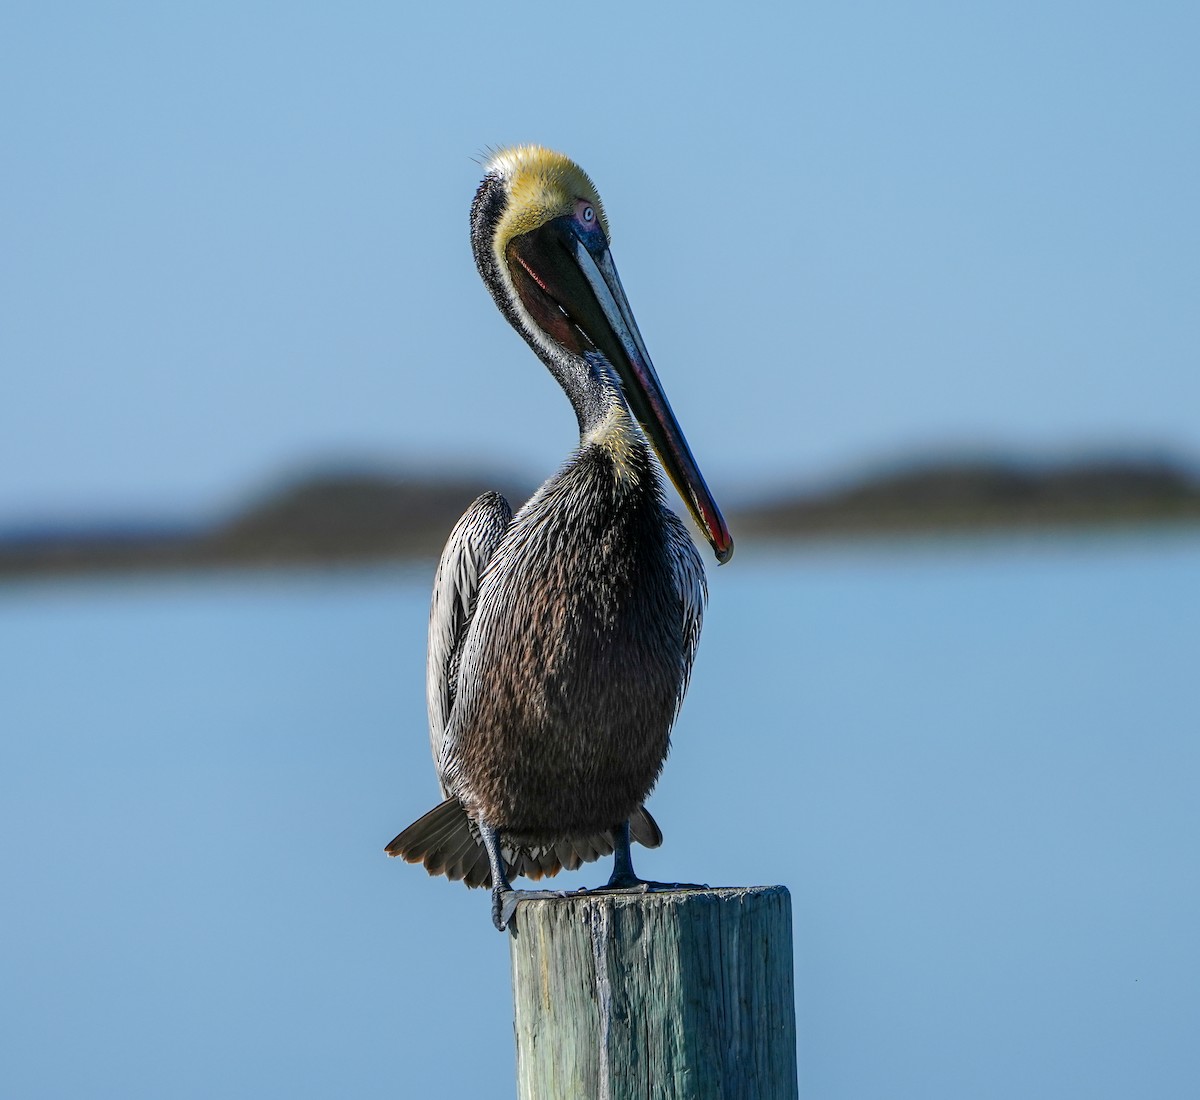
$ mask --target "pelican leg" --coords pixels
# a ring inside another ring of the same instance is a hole
[[[643,891],[645,892],[686,889],[707,889],[706,884],[684,883],[671,883],[643,880],[634,872],[631,855],[630,823],[627,820],[613,829],[614,849],[614,862],[613,871],[607,884],[596,893],[611,890]]]
[[[508,913],[504,912],[506,899],[511,898],[514,892],[506,873],[497,829],[480,820],[479,825],[481,838],[485,847],[490,865],[492,884],[492,920],[498,930],[504,933],[516,903],[508,905]]]
[[[613,829],[614,851],[614,859],[613,870],[606,888],[626,888],[642,885],[643,881],[636,875],[632,863],[630,829],[628,820]]]

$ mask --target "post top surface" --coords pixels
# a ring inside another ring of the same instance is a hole
[[[517,902],[518,908],[526,906],[577,906],[623,908],[652,908],[674,906],[749,903],[778,899],[790,905],[790,893],[784,885],[761,885],[729,887],[687,887],[645,890],[636,888],[604,889],[571,892],[537,891],[521,891]]]

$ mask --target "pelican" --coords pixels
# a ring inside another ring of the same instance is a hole
[[[571,159],[537,145],[501,149],[490,156],[471,209],[471,241],[478,271],[502,313],[559,382],[577,413],[580,447],[516,514],[497,492],[480,495],[452,530],[437,569],[430,612],[427,695],[432,752],[444,801],[397,836],[385,851],[470,886],[492,886],[492,920],[502,932],[515,905],[511,876],[541,878],[612,853],[615,860],[607,888],[651,888],[632,869],[631,839],[655,848],[663,836],[643,804],[659,777],[693,662],[707,596],[702,560],[683,522],[668,508],[653,450],[721,564],[731,557],[734,545],[661,387],[613,263],[606,215],[591,179]]]

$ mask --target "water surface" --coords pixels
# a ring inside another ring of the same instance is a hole
[[[740,555],[711,576],[712,602],[692,689],[653,808],[667,836],[663,848],[638,859],[645,875],[724,884],[783,882],[793,890],[802,1095],[815,1098],[1182,1095],[1195,1086],[1194,1028],[1200,1016],[1200,892],[1195,839],[1200,833],[1200,537],[971,539]],[[384,842],[437,799],[425,734],[423,671],[428,568],[45,583],[0,588],[0,830],[0,1018],[6,1091],[21,1097],[504,1096],[514,1091],[507,946],[490,926],[486,897],[382,857]],[[595,867],[563,878],[571,886],[607,877]]]

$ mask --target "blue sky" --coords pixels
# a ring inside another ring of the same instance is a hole
[[[494,310],[473,269],[465,231],[480,151],[490,144],[538,140],[574,155],[596,179],[612,220],[615,256],[653,357],[709,482],[725,498],[918,452],[960,448],[1063,454],[1109,445],[1197,454],[1200,437],[1200,208],[1195,5],[1005,4],[827,5],[622,4],[564,9],[485,5],[32,5],[0,15],[0,139],[5,161],[0,177],[0,364],[0,520],[221,509],[275,478],[329,458],[464,467],[482,459],[531,478],[550,472],[574,443],[574,420],[552,382]]]

